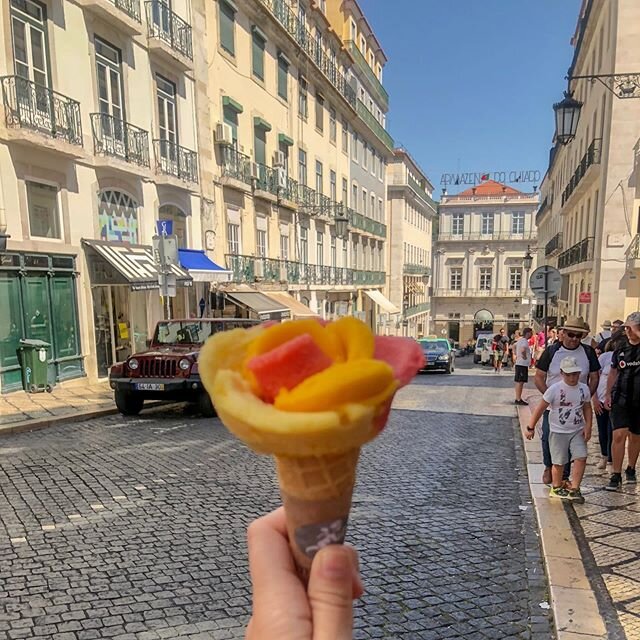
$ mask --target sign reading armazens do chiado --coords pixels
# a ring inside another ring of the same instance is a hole
[[[513,170],[509,171],[479,172],[453,173],[442,173],[440,185],[478,185],[485,181],[492,180],[502,183],[519,183],[521,184],[532,183],[536,185],[540,184],[541,174],[540,170]]]

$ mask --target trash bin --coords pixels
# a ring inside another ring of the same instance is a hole
[[[20,346],[17,351],[18,359],[21,367],[22,381],[23,389],[29,393],[48,392],[52,392],[52,386],[48,381],[48,355],[47,350],[51,345],[45,341],[34,339],[21,339]]]

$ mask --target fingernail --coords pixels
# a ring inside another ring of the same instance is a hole
[[[321,560],[320,570],[322,577],[332,580],[341,580],[351,575],[352,568],[349,554],[346,549],[338,545],[329,545],[321,554],[320,560]]]

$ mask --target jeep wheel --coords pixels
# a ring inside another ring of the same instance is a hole
[[[122,415],[129,416],[138,415],[143,408],[144,400],[141,396],[128,391],[116,390],[115,393],[115,404]]]
[[[204,390],[200,395],[197,402],[199,411],[203,417],[215,417],[216,413],[209,394]]]

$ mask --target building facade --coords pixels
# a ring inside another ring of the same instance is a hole
[[[455,195],[442,194],[439,210],[439,227],[433,264],[433,313],[435,333],[446,336],[462,343],[474,338],[478,331],[496,331],[504,327],[510,334],[529,323],[533,307],[527,284],[530,277],[524,266],[524,258],[528,249],[533,253],[538,239],[533,219],[539,203],[539,193],[525,193],[491,180]],[[535,259],[532,268],[536,268]]]
[[[353,313],[377,328],[380,297],[387,291],[385,252],[387,230],[385,206],[385,166],[393,144],[384,127],[387,104],[381,76],[386,58],[355,2],[332,0],[325,2],[253,0],[239,4],[226,0],[216,0],[206,4],[209,130],[214,134],[211,154],[214,212],[211,240],[216,261],[227,265],[232,274],[232,283],[218,288],[219,314],[227,313],[240,294],[257,291],[267,295],[287,294],[301,304],[292,309],[293,315],[315,314],[328,319]]]
[[[640,135],[640,99],[621,99],[602,82],[579,79],[570,83],[575,98],[583,103],[576,136],[569,144],[563,145],[554,140],[548,169],[541,187],[542,201],[537,217],[539,229],[539,259],[558,267],[563,276],[562,288],[549,314],[560,320],[569,315],[582,315],[595,330],[604,320],[622,317],[626,311],[638,309],[633,268],[629,269],[628,256],[635,251],[637,231],[637,210],[632,210],[636,182],[632,182],[637,139]],[[640,27],[640,5],[633,0],[583,0],[573,41],[574,53],[568,76],[623,73],[638,71]]]
[[[182,247],[201,248],[201,179],[195,118],[194,43],[204,39],[190,27],[196,17],[188,0],[175,0],[170,7],[156,0],[114,3],[97,0],[70,2],[7,0],[0,9],[0,82],[2,86],[0,122],[0,233],[10,236],[0,261],[0,391],[6,392],[21,386],[16,347],[21,337],[48,341],[50,379],[63,380],[80,376],[105,377],[110,364],[145,346],[155,322],[163,313],[151,243],[158,220],[171,220]],[[179,294],[172,300],[173,312],[182,316],[195,307],[196,288],[185,270],[175,266]]]
[[[433,186],[427,177],[407,151],[403,149],[395,149],[387,169],[387,196],[389,217],[388,236],[390,299],[398,311],[395,315],[389,314],[389,330],[397,335],[405,335],[417,338],[431,334],[430,311],[430,294],[433,222],[436,217],[436,205],[432,197]]]

